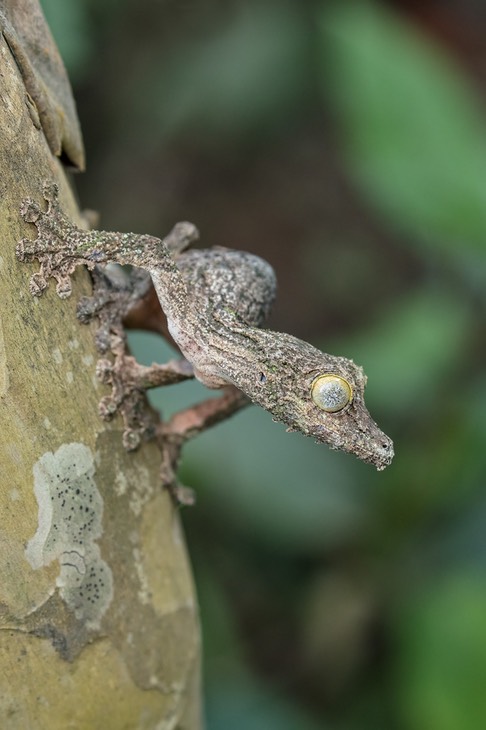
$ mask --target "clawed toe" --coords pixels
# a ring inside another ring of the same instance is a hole
[[[36,273],[31,276],[29,287],[29,290],[32,295],[37,297],[41,295],[43,291],[47,288],[47,282],[44,276],[40,273]]]
[[[57,295],[62,299],[66,299],[70,297],[72,293],[72,285],[71,280],[69,275],[64,276],[56,275],[57,280],[56,291]]]
[[[113,371],[113,364],[107,359],[99,359],[96,368],[96,374],[99,379],[102,383],[107,384],[111,383]]]
[[[141,442],[141,435],[140,431],[128,428],[124,432],[122,436],[122,441],[124,448],[128,451],[135,451],[139,446]]]
[[[42,213],[40,206],[36,202],[29,198],[26,198],[22,203],[20,207],[20,212],[21,216],[25,222],[32,223],[36,222],[38,220]]]
[[[103,420],[111,420],[116,414],[119,408],[119,404],[113,397],[109,396],[104,396],[100,401],[98,406],[99,414]]]
[[[34,259],[37,252],[37,248],[34,240],[26,238],[22,238],[19,242],[16,247],[16,255],[19,260],[23,262],[30,262]]]
[[[57,202],[59,191],[57,183],[45,182],[43,186],[43,196],[46,201],[52,205]]]

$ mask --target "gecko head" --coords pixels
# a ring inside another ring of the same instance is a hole
[[[276,420],[285,422],[292,430],[300,431],[333,448],[350,453],[381,470],[390,464],[394,456],[393,441],[381,431],[368,412],[364,400],[364,392],[367,380],[362,368],[347,358],[328,355],[306,343],[289,336],[280,336],[278,348],[273,349],[271,361],[266,363],[267,368],[262,367],[260,378],[261,389],[266,391],[264,398],[255,399],[270,411]]]

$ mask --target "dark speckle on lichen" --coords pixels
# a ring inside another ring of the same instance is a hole
[[[98,626],[100,618],[106,610],[112,598],[112,577],[110,567],[102,560],[96,540],[102,535],[103,502],[94,479],[94,461],[90,450],[82,444],[73,443],[63,445],[55,453],[47,452],[34,466],[35,491],[39,507],[39,522],[36,534],[29,542],[26,551],[26,556],[33,568],[39,568],[57,559],[60,564],[60,572],[56,582],[61,596],[79,619],[94,627]]]

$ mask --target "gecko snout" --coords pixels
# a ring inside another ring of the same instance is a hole
[[[370,459],[371,463],[373,463],[379,471],[385,469],[392,461],[394,457],[394,448],[393,441],[383,434],[383,435],[379,442],[375,447],[375,451],[374,458]]]

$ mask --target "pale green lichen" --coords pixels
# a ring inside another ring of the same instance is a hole
[[[94,480],[95,467],[91,450],[82,443],[63,444],[55,453],[47,452],[34,464],[34,490],[39,507],[38,527],[36,533],[26,546],[25,555],[32,568],[39,569],[55,560],[59,560],[60,570],[56,582],[60,595],[77,617],[92,628],[98,628],[102,617],[111,602],[113,593],[113,582],[111,569],[101,557],[96,541],[102,534],[103,501]]]

